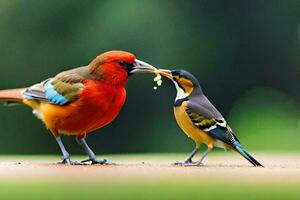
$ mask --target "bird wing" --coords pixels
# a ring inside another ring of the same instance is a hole
[[[205,132],[212,137],[232,146],[233,145],[234,145],[236,141],[239,142],[239,141],[229,126],[226,121],[220,113],[211,103],[204,95],[200,97],[195,97],[188,100],[186,110],[187,113],[190,118],[195,126]]]
[[[217,120],[221,120],[224,119],[220,112],[218,111],[208,99],[205,95],[196,95],[198,96],[193,96],[189,97],[188,106],[193,112],[198,113],[205,117],[206,118],[213,118]]]
[[[93,78],[89,75],[87,67],[81,67],[66,71],[59,74],[52,78],[50,78],[40,83],[34,85],[28,88],[23,91],[23,98],[29,99],[47,101],[54,104],[63,105],[69,102],[76,100],[79,96],[80,93],[84,86],[82,82],[83,80]]]

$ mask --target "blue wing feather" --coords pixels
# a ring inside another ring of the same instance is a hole
[[[221,128],[217,127],[213,129],[208,131],[207,133],[211,136],[223,142],[232,146],[235,146],[237,142],[238,143],[239,143],[238,140],[234,139],[236,138],[233,133],[228,130],[225,130]]]
[[[55,87],[51,84],[51,80],[47,81],[44,85],[44,90],[46,99],[50,102],[56,104],[61,105],[65,104],[69,102],[69,100],[62,95],[57,92],[54,88]]]

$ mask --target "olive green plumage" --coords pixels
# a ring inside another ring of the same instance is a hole
[[[213,126],[216,125],[217,121],[216,123],[215,119],[211,118],[210,119],[200,115],[196,113],[191,112],[187,107],[186,111],[188,115],[192,121],[194,125],[202,130],[204,130]]]
[[[80,91],[83,87],[83,84],[81,83],[72,83],[66,82],[59,80],[52,82],[53,85],[55,90],[66,98],[70,101],[76,100],[78,98]]]

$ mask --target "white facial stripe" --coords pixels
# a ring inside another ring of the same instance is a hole
[[[177,91],[176,100],[185,98],[185,97],[189,96],[189,94],[184,92],[184,90],[180,87],[178,86],[177,82],[173,80],[173,82],[175,85]]]

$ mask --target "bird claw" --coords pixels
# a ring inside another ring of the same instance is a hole
[[[63,158],[62,161],[58,162],[58,164],[74,165],[79,165],[80,163],[76,161],[73,161],[69,158]]]
[[[106,159],[103,159],[99,160],[95,158],[89,158],[80,162],[82,163],[91,162],[91,164],[107,165],[113,165],[115,164],[111,162]]]
[[[176,162],[172,165],[178,166],[182,166],[186,167],[193,166],[204,166],[204,164],[200,162],[184,161],[186,162]]]

